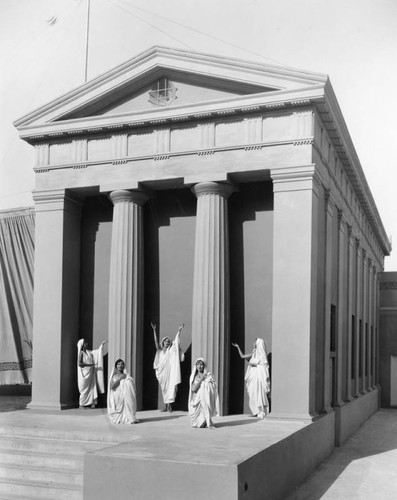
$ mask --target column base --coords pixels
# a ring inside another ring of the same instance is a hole
[[[40,402],[38,403],[33,401],[27,405],[27,409],[37,411],[49,411],[47,412],[65,410],[77,408],[75,403],[48,403]]]
[[[315,412],[309,413],[293,413],[275,412],[271,412],[270,414],[266,416],[266,419],[290,420],[300,420],[306,423],[306,422],[309,423],[314,421],[320,418],[319,414]]]

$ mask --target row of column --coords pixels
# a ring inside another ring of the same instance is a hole
[[[340,406],[376,386],[376,376],[375,372],[377,347],[377,273],[376,268],[364,249],[359,239],[355,236],[342,211],[336,209],[335,201],[330,193],[326,193],[325,202],[325,222],[326,242],[325,259],[324,364],[324,393],[323,412],[331,411],[331,406]],[[331,307],[332,265],[333,261],[337,262],[337,287],[335,324],[331,325]],[[337,260],[333,258],[333,244],[332,237],[334,213],[338,214]],[[335,337],[331,340],[331,332]]]
[[[228,375],[229,315],[229,257],[227,199],[235,188],[230,184],[207,182],[196,185],[193,190],[198,200],[197,204],[193,296],[192,327],[192,359],[203,356],[217,377],[221,408],[223,412],[227,411]],[[143,240],[142,236],[143,218],[142,207],[149,197],[145,192],[121,190],[110,193],[110,198],[114,205],[111,251],[109,313],[109,362],[111,367],[118,357],[123,357],[131,370],[139,388],[141,386],[142,368],[143,272]]]
[[[272,352],[272,417],[316,419],[316,341],[318,326],[318,267],[319,195],[321,182],[314,164],[297,168],[277,168],[270,171],[274,191],[273,232],[269,236],[273,241]],[[75,400],[75,344],[69,340],[79,336],[79,311],[81,208],[84,202],[65,190],[50,193],[36,193],[36,237],[34,351],[32,407],[72,407]],[[193,187],[197,200],[194,273],[192,305],[192,358],[204,356],[218,381],[222,413],[228,409],[229,354],[230,348],[228,207],[227,200],[235,188],[229,183],[203,182]],[[112,233],[109,305],[109,366],[119,357],[124,358],[139,387],[142,383],[143,247],[143,206],[149,196],[142,191],[119,190],[109,194],[114,206]]]

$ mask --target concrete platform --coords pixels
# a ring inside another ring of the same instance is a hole
[[[12,399],[0,396],[0,427],[27,428],[34,434],[60,439],[66,438],[95,439],[102,442],[101,448],[85,454],[84,463],[84,500],[118,497],[143,500],[159,499],[212,499],[217,500],[264,499],[281,500],[308,476],[333,450],[334,414],[328,415],[313,422],[278,420],[268,418],[261,420],[245,415],[237,415],[214,418],[215,430],[191,428],[186,412],[163,413],[158,411],[137,412],[141,423],[134,425],[111,425],[105,409],[76,409],[53,413],[22,409],[21,397]]]

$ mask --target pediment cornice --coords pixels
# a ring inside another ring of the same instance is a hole
[[[31,143],[41,142],[47,138],[56,137],[70,137],[76,135],[106,133],[117,130],[122,131],[136,128],[164,126],[175,123],[217,119],[272,110],[293,108],[299,106],[306,106],[324,97],[324,85],[317,85],[309,88],[287,91],[267,92],[260,94],[234,97],[220,100],[181,106],[174,106],[167,108],[161,108],[132,113],[122,113],[118,114],[65,120],[33,125],[21,126],[18,129],[21,138]]]
[[[125,90],[126,86],[135,86],[141,85],[165,71],[174,74],[179,72],[192,77],[197,81],[205,80],[209,82],[220,79],[226,85],[230,82],[237,88],[247,86],[279,90],[294,90],[324,84],[327,76],[290,68],[254,63],[211,55],[161,47],[154,47],[64,95],[35,110],[14,122],[17,128],[52,122],[77,111],[89,107],[99,101],[108,99],[112,94],[122,95]]]

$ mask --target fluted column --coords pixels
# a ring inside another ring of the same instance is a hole
[[[337,319],[336,358],[336,391],[335,406],[341,406],[343,403],[343,398],[346,393],[343,386],[344,377],[350,378],[350,373],[346,371],[347,341],[347,323],[348,319],[347,315],[348,287],[347,283],[348,281],[347,250],[346,241],[346,222],[343,215],[343,211],[339,210],[338,217],[338,266]]]
[[[113,367],[115,360],[121,358],[125,360],[126,367],[134,378],[138,389],[139,407],[142,395],[142,348],[143,344],[142,333],[143,307],[143,211],[142,207],[148,198],[146,194],[140,191],[119,190],[111,193],[110,198],[114,205],[111,248],[109,298],[109,370]]]
[[[229,345],[229,265],[228,220],[227,199],[234,190],[232,185],[213,182],[205,182],[194,185],[193,190],[197,198],[194,274],[193,290],[192,331],[192,362],[194,363],[197,357],[204,357],[210,370],[215,374],[217,380],[222,415],[228,412]]]

